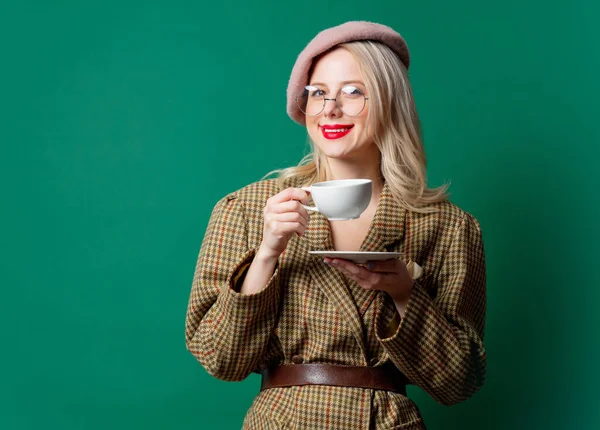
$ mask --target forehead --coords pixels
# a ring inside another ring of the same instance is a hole
[[[358,63],[354,56],[348,51],[342,48],[338,48],[329,52],[318,59],[315,64],[310,78],[310,82],[320,82],[329,85],[334,85],[340,82],[349,81],[364,81],[360,71]]]

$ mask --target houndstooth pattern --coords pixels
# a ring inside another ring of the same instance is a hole
[[[386,183],[383,189],[375,216],[361,251],[401,251],[403,261],[413,260],[423,268],[423,275],[416,284],[402,319],[394,325],[396,309],[386,293],[365,290],[307,251],[333,248],[328,222],[320,213],[312,213],[306,236],[291,239],[266,287],[255,295],[243,295],[237,292],[244,270],[250,264],[262,238],[262,213],[267,199],[280,191],[273,180],[254,183],[221,199],[214,208],[204,237],[195,271],[186,320],[186,345],[210,374],[222,380],[237,381],[272,364],[292,364],[292,357],[311,363],[378,366],[391,361],[414,383],[439,402],[449,406],[471,397],[484,383],[486,368],[486,357],[483,342],[486,300],[485,260],[480,226],[474,217],[448,202],[438,204],[436,214],[420,214],[407,211],[395,202]],[[397,393],[349,387],[305,386],[269,389],[258,393],[243,423],[244,429],[425,429],[418,407],[409,398]],[[301,186],[301,180],[294,180],[289,186]]]

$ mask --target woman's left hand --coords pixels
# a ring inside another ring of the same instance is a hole
[[[325,258],[323,262],[337,269],[349,278],[353,280],[363,288],[369,290],[375,290],[384,291],[389,294],[396,304],[406,304],[413,288],[414,282],[408,271],[405,263],[398,259],[393,259],[381,261],[370,261],[364,266],[358,265],[348,260]]]

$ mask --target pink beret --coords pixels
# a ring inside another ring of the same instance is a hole
[[[308,74],[314,58],[335,46],[342,43],[361,40],[372,40],[380,42],[386,45],[396,53],[404,64],[408,68],[410,60],[407,44],[400,34],[387,26],[375,23],[362,21],[352,21],[322,31],[315,36],[298,56],[292,71],[287,90],[287,113],[297,123],[305,126],[305,115],[301,112],[296,103],[295,98],[298,93],[308,82]]]

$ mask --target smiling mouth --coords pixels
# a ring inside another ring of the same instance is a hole
[[[334,126],[321,126],[320,128],[324,137],[327,139],[338,139],[348,134],[352,129],[354,125],[343,126],[341,125],[336,125]]]

